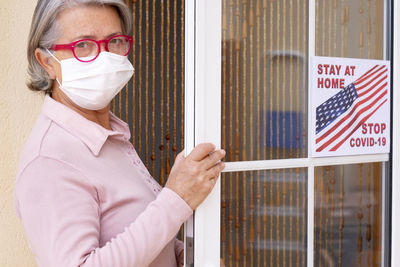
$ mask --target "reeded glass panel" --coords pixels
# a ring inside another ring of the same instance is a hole
[[[381,261],[383,256],[381,251],[383,207],[382,194],[383,180],[381,163],[323,167],[315,168],[314,253],[314,266],[381,266]],[[383,49],[385,45],[384,34],[384,1],[360,0],[356,1],[344,0],[330,1],[316,0],[316,56],[323,56],[380,59],[384,59]]]
[[[382,216],[383,212],[382,189],[383,184],[382,169],[382,163],[368,163],[363,164],[320,167],[315,169],[314,242],[314,266],[346,266],[350,267],[359,266],[381,266],[382,248]]]
[[[297,169],[274,170],[228,173],[222,174],[221,227],[221,255],[227,267],[238,266],[306,266],[307,244],[306,240],[307,208],[307,169],[302,167]]]
[[[222,0],[222,145],[227,151],[226,161],[235,161],[273,159],[307,157],[307,105],[308,31],[308,1],[287,0],[283,1],[251,0]]]
[[[315,55],[320,56],[345,57],[354,58],[381,59],[385,59],[383,53],[383,48],[385,44],[384,35],[384,0],[359,0],[355,1],[347,0],[334,0],[330,1],[322,0],[316,0],[316,42]]]

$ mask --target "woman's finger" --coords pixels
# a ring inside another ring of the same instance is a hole
[[[209,179],[214,179],[218,177],[225,167],[225,163],[223,162],[219,162],[219,163],[215,165],[211,168],[208,170],[206,174]]]
[[[200,161],[203,159],[215,150],[215,145],[214,145],[210,143],[203,143],[196,146],[187,157],[189,159],[193,161]]]
[[[226,152],[223,150],[217,150],[213,152],[207,157],[201,161],[202,167],[206,170],[210,169],[212,167],[225,156]]]

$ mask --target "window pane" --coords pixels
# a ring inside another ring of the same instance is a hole
[[[290,0],[286,1],[236,0],[222,0],[222,15],[222,145],[227,151],[227,161],[256,160],[307,157],[307,111],[308,25],[308,1],[300,1]]]
[[[221,255],[227,267],[238,266],[306,266],[306,251],[307,191],[307,169],[302,167],[297,169],[274,170],[228,173],[222,174],[221,231]]]
[[[354,58],[385,59],[383,54],[384,40],[384,1],[359,0],[355,1],[346,0],[334,1],[316,0],[316,46],[315,51],[317,56],[347,57]]]
[[[368,163],[364,164],[320,167],[315,169],[314,242],[314,266],[381,266],[382,218],[383,211],[382,192],[383,179],[382,174],[382,163]]]

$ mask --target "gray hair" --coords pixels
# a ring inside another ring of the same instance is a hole
[[[35,50],[38,48],[44,52],[52,46],[59,37],[60,31],[57,21],[57,16],[64,10],[79,5],[87,5],[110,6],[115,7],[120,17],[122,30],[124,34],[128,34],[131,32],[132,24],[132,18],[129,10],[123,0],[38,0],[38,2],[33,15],[31,27],[28,39],[27,57],[28,59],[28,73],[30,77],[26,85],[33,91],[43,91],[47,93],[51,92],[53,82],[48,75],[44,68],[40,65],[35,56]]]

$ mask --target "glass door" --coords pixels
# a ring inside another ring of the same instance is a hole
[[[226,266],[386,266],[388,242],[388,184],[391,178],[388,169],[389,154],[382,154],[312,158],[310,151],[310,127],[309,64],[311,56],[376,59],[389,59],[388,24],[390,2],[365,0],[354,1],[346,0],[329,1],[319,0],[302,1],[296,0],[204,0],[200,1],[186,1],[186,24],[185,145],[187,152],[197,143],[211,141],[227,150],[226,169],[209,198],[196,210],[193,220],[186,225],[186,266],[220,266],[220,258]]]

